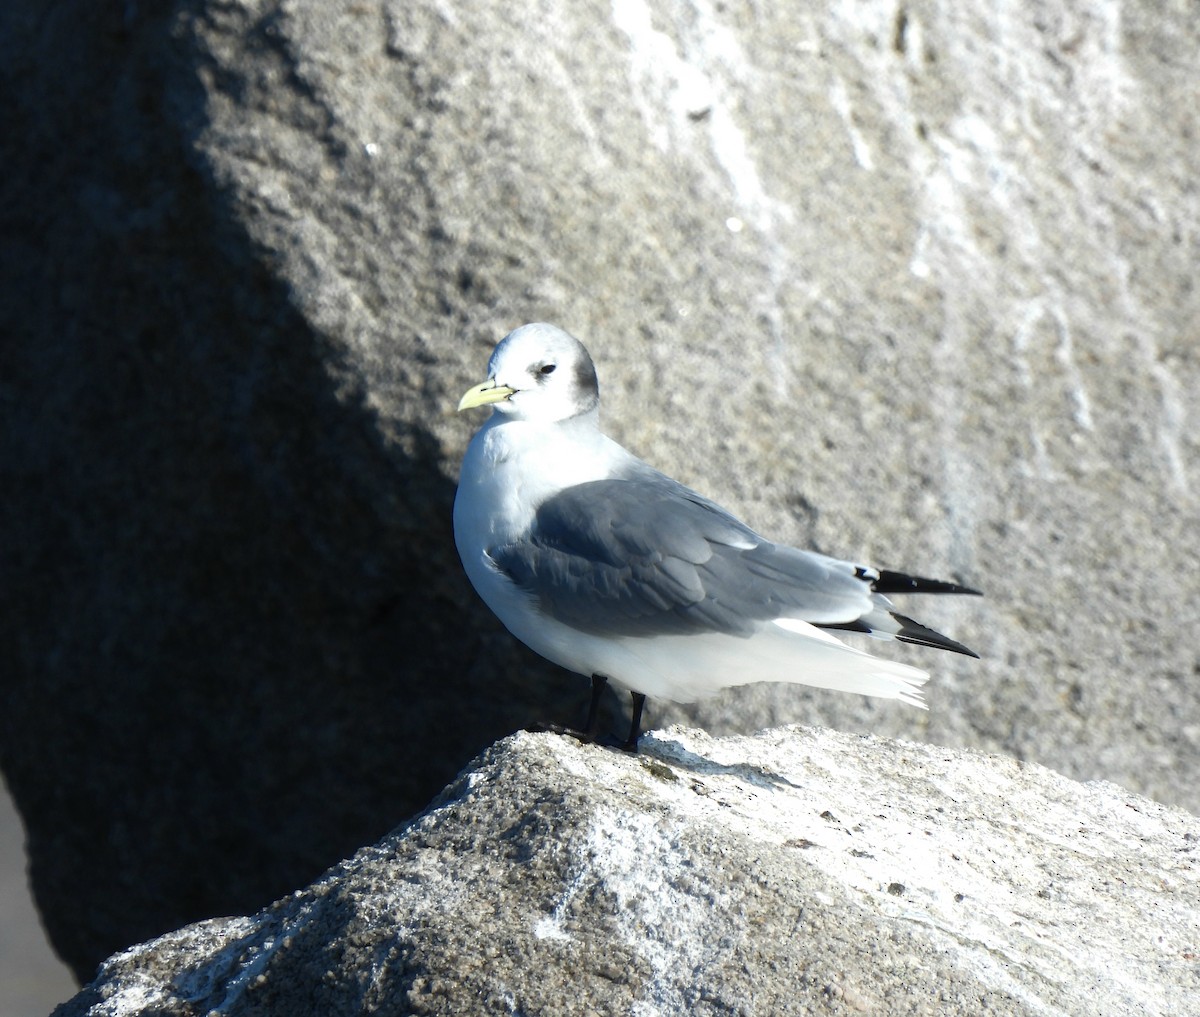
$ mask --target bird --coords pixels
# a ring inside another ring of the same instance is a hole
[[[517,327],[495,345],[484,380],[463,394],[457,411],[490,406],[493,412],[471,439],[463,458],[453,511],[454,540],[467,576],[477,593],[513,636],[547,660],[591,679],[591,699],[583,729],[553,728],[594,741],[602,692],[610,684],[631,694],[632,722],[620,747],[636,753],[646,698],[693,703],[728,687],[760,682],[785,682],[891,699],[926,709],[920,690],[929,675],[915,666],[875,656],[846,643],[834,633],[853,632],[979,657],[971,649],[898,612],[889,596],[908,593],[980,595],[967,586],[864,565],[769,541],[714,502],[636,457],[600,430],[598,378],[592,359],[582,342],[555,325],[539,322]]]

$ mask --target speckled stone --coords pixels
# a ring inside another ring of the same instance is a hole
[[[551,1013],[691,1015],[1044,1013],[1169,1015],[1186,1012],[1196,997],[1200,940],[1200,820],[1105,783],[1079,784],[1041,767],[998,757],[813,729],[782,728],[751,738],[716,739],[684,728],[659,732],[638,757],[550,735],[515,735],[486,752],[416,820],[262,913],[198,924],[118,955],[56,1017],[144,1017],[150,1015],[542,1014]]]

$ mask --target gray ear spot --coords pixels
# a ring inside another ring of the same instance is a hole
[[[587,409],[595,406],[599,398],[599,391],[598,380],[592,360],[585,349],[580,346],[579,351],[580,355],[574,362],[575,372],[574,382],[576,390],[587,403]]]

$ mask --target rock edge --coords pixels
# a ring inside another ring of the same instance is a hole
[[[684,1014],[832,1013],[1180,1014],[1200,991],[1200,819],[1102,782],[1077,783],[1041,767],[1002,757],[792,726],[742,738],[717,739],[683,728],[654,733],[637,757],[551,735],[517,734],[487,750],[417,818],[258,915],[201,922],[111,957],[91,985],[56,1011],[56,1017],[141,1014],[590,1013]]]

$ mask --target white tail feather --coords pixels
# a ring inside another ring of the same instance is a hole
[[[621,659],[612,659],[611,681],[654,698],[690,703],[725,688],[760,682],[782,682],[898,700],[925,710],[921,689],[929,674],[911,665],[871,656],[806,623],[789,620],[769,624],[749,639],[719,633],[660,636],[650,639],[626,638],[612,642]]]

